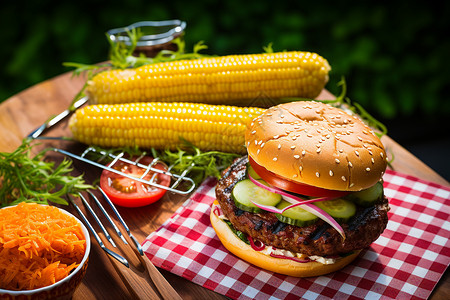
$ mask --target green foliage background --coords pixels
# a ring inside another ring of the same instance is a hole
[[[189,48],[202,39],[209,47],[207,53],[218,55],[261,52],[263,46],[273,43],[274,50],[303,50],[317,52],[328,59],[333,69],[328,89],[336,94],[340,91],[336,84],[344,75],[348,84],[348,95],[378,117],[393,123],[397,120],[422,118],[434,127],[440,116],[448,116],[450,112],[450,103],[448,96],[450,42],[446,34],[449,29],[450,4],[447,0],[426,4],[422,1],[393,1],[385,5],[380,2],[352,1],[281,1],[230,0],[222,2],[210,0],[198,0],[146,1],[142,0],[112,1],[79,0],[72,2],[42,0],[28,3],[10,1],[1,4],[0,21],[2,44],[0,48],[1,65],[0,78],[0,101],[36,83],[70,70],[62,66],[63,61],[94,63],[106,60],[109,46],[104,33],[109,29],[124,26],[143,20],[181,19],[187,22],[186,39]]]
[[[372,111],[386,118],[412,115],[419,112],[427,114],[450,113],[450,102],[445,99],[446,84],[450,78],[448,56],[450,52],[450,44],[444,33],[448,27],[449,2],[424,6],[424,2],[398,1],[385,5],[378,3],[368,4],[363,1],[342,1],[336,6],[326,2],[250,1],[230,0],[220,4],[215,1],[202,0],[159,2],[132,0],[124,2],[109,2],[80,0],[75,3],[48,1],[39,1],[24,6],[11,2],[2,5],[0,16],[3,45],[0,49],[0,57],[4,60],[0,76],[0,100],[4,99],[31,85],[69,70],[62,66],[63,61],[90,63],[106,60],[108,46],[104,33],[111,28],[126,26],[134,22],[146,20],[182,19],[187,22],[186,40],[190,45],[202,39],[209,47],[208,53],[219,54],[247,53],[262,52],[262,47],[272,42],[275,50],[305,50],[317,52],[328,59],[333,68],[328,89],[337,93],[336,83],[343,75],[347,79],[350,97]]]

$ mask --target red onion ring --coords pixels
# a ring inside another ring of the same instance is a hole
[[[341,236],[345,241],[345,233],[342,227],[327,213],[323,210],[316,206],[310,203],[314,202],[335,199],[331,197],[318,198],[307,200],[303,200],[284,191],[278,188],[271,186],[267,186],[258,181],[250,176],[249,175],[250,180],[256,185],[269,191],[275,193],[282,195],[285,200],[293,204],[281,210],[275,207],[271,206],[262,205],[252,201],[256,206],[264,210],[275,213],[282,213],[286,210],[293,207],[298,206],[322,219],[338,231]]]
[[[222,214],[222,213],[219,207],[217,206],[218,205],[214,206],[213,212],[216,216],[220,217]]]
[[[294,257],[290,257],[282,255],[279,255],[271,253],[270,256],[275,258],[288,259],[301,263],[306,263],[311,261],[310,259],[304,260]]]
[[[252,248],[253,248],[253,250],[257,251],[261,251],[265,249],[265,246],[261,241],[257,240],[255,241],[260,243],[259,247],[255,242],[251,236],[247,236],[248,239]]]

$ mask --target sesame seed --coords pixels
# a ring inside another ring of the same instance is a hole
[[[313,136],[311,134],[307,134],[307,137],[311,138]]]
[[[267,116],[272,116],[272,113],[267,113]]]
[[[342,153],[345,151],[342,149],[340,149],[339,152]]]
[[[331,137],[330,134],[327,134],[326,137],[328,139]]]
[[[278,149],[281,149],[281,144],[278,144]]]
[[[384,155],[383,152],[380,152],[381,159],[382,158],[383,158]]]
[[[359,137],[357,137],[359,141],[363,141],[363,139],[362,138],[358,136]]]
[[[305,157],[306,152],[304,149],[302,152],[303,157],[304,155]]]
[[[368,151],[370,155],[373,155],[373,152],[370,150]]]
[[[265,143],[263,143],[259,146],[262,148],[264,147]]]
[[[340,160],[336,158],[335,161],[338,165],[340,162]]]
[[[371,169],[369,168],[364,169],[368,172],[370,172]]]
[[[297,138],[296,136],[293,136],[292,139],[293,140],[295,141]]]
[[[282,122],[282,120],[277,120],[276,123],[281,124]]]
[[[303,171],[303,167],[301,165],[299,168],[300,171]]]
[[[249,147],[250,143],[250,141],[247,142],[247,147]]]
[[[329,173],[330,176],[333,176],[334,174],[332,170],[330,170]]]
[[[252,122],[250,126],[251,127],[255,126],[254,125],[254,122]]]
[[[279,135],[276,135],[272,138],[274,139],[278,139],[279,137]]]
[[[316,148],[317,146],[319,149],[320,145],[321,144],[316,144]]]
[[[293,150],[297,147],[294,145],[292,145],[291,148]]]
[[[347,180],[345,176],[342,176],[341,179],[345,182]]]
[[[273,161],[277,161],[277,157],[275,157],[274,156]]]
[[[354,185],[354,183],[352,183],[351,182],[350,187],[353,187]]]
[[[298,155],[294,155],[295,160],[296,159],[299,159],[301,157]]]
[[[260,153],[260,149],[258,149],[257,152],[258,155]]]
[[[257,139],[256,141],[255,139],[255,145],[259,144],[258,143]]]
[[[375,162],[374,158],[372,156],[371,161],[373,165]]]
[[[353,164],[350,162],[348,162],[348,166],[351,167],[353,167]]]
[[[316,172],[316,177],[320,178],[318,177],[320,177],[320,173],[318,172]]]
[[[259,146],[262,142],[262,141],[261,139],[258,143]]]
[[[356,149],[355,152],[356,156],[360,157],[359,156],[359,153]]]
[[[318,153],[322,152],[321,151],[321,148],[319,148],[315,151]]]
[[[294,174],[293,177],[294,178],[298,177],[298,175],[296,174]]]

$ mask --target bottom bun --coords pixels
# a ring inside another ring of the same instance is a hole
[[[217,217],[215,213],[211,210],[210,218],[212,226],[225,248],[238,257],[254,265],[266,270],[286,275],[298,277],[312,277],[327,274],[341,269],[353,261],[357,257],[361,250],[356,251],[352,254],[338,259],[334,264],[323,264],[318,262],[312,261],[304,263],[297,262],[289,259],[285,259],[275,258],[257,251],[253,250],[253,248],[238,238],[224,221]]]

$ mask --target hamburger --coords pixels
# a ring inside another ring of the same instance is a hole
[[[212,206],[210,217],[213,228],[224,246],[235,255],[258,267],[278,273],[299,277],[318,276],[339,270],[353,261],[362,249],[366,248],[380,236],[386,227],[388,220],[387,213],[389,209],[388,201],[383,192],[382,177],[387,166],[386,153],[382,143],[373,130],[358,118],[340,109],[324,103],[312,101],[301,101],[277,105],[270,108],[251,122],[245,135],[245,139],[248,155],[237,159],[223,173],[216,187],[216,200]]]

